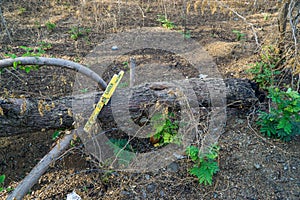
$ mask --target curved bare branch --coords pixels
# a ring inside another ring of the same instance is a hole
[[[14,62],[17,62],[21,65],[40,65],[54,66],[63,67],[74,70],[85,75],[90,78],[97,82],[102,90],[104,90],[107,86],[106,82],[96,73],[90,69],[80,64],[70,61],[62,59],[56,58],[36,57],[18,57],[14,59],[12,59],[12,58],[0,60],[0,69],[6,68],[12,66]]]

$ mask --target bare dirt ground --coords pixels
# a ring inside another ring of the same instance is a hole
[[[266,105],[266,103],[260,103],[247,110],[231,108],[227,110],[227,122],[225,130],[219,140],[220,150],[219,161],[220,171],[213,177],[213,185],[209,186],[199,185],[198,180],[189,174],[188,169],[194,164],[187,158],[179,160],[166,167],[150,173],[138,173],[106,170],[98,167],[85,152],[80,143],[72,147],[53,164],[23,199],[66,199],[67,194],[74,191],[84,199],[253,199],[300,199],[300,137],[286,143],[276,140],[264,138],[259,132],[255,124],[258,108]],[[256,42],[251,29],[244,21],[235,15],[219,8],[212,14],[214,7],[207,7],[202,15],[200,8],[195,11],[193,6],[195,2],[191,2],[191,7],[184,21],[181,1],[103,1],[99,2],[73,1],[31,1],[2,1],[3,12],[13,40],[10,42],[3,28],[0,37],[0,58],[9,53],[20,55],[25,52],[19,46],[40,47],[42,42],[52,45],[46,48],[45,56],[66,59],[81,63],[86,55],[98,44],[105,40],[110,33],[116,33],[139,27],[155,27],[160,26],[156,15],[167,13],[169,19],[177,25],[179,30],[183,28],[184,22],[191,33],[191,38],[198,42],[213,56],[220,72],[224,78],[251,78],[245,71],[258,59]],[[51,148],[54,142],[51,138],[54,130],[0,138],[0,174],[6,174],[5,187],[15,187]],[[55,98],[72,94],[73,72],[49,67],[43,67],[27,74],[21,70],[1,73],[1,95],[10,97],[24,95],[28,97],[37,96]],[[270,45],[269,41],[276,37],[276,5],[271,2],[267,9],[263,2],[254,7],[247,1],[231,1],[230,6],[247,18],[249,23],[253,24],[261,44]],[[70,29],[81,27],[86,31],[76,40],[71,38]],[[246,35],[240,41],[231,30],[237,30]],[[52,29],[47,28],[46,22],[55,23],[56,27]],[[39,87],[32,88],[31,83],[39,81]],[[1,192],[0,199],[6,199],[7,193]],[[193,77],[193,72],[186,71],[186,76]],[[123,62],[122,57],[119,62]]]

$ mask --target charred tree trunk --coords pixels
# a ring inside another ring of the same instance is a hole
[[[95,104],[103,93],[99,92],[95,94],[86,94],[70,97],[66,97],[54,100],[25,98],[21,99],[0,99],[0,136],[9,136],[24,133],[49,129],[56,129],[71,128],[74,121],[72,114],[72,103],[79,101],[81,108],[93,109],[93,105],[91,105],[91,98]],[[168,95],[174,88],[166,83],[152,83],[132,88],[132,95],[128,106],[133,119],[139,117],[142,112],[148,109],[158,101],[167,103],[169,105],[175,105],[176,98],[171,97]],[[228,79],[224,81],[226,86],[226,97],[227,105],[231,107],[238,107],[236,106],[247,108],[254,104],[258,101],[258,90],[256,86],[248,80],[234,79]],[[199,79],[191,79],[185,81],[193,90],[197,98],[198,104],[201,107],[211,107],[211,99],[207,85],[208,81]],[[107,124],[112,123],[114,119],[111,115],[111,109],[110,105],[106,105],[98,116],[100,122]],[[124,100],[117,100],[120,102],[115,102],[117,106],[124,106]],[[122,89],[126,90],[130,89]]]
[[[279,40],[278,47],[280,51],[280,53],[283,53],[285,50],[285,37],[286,33],[287,19],[289,3],[289,1],[284,1],[282,4],[280,9],[279,10],[278,24],[279,32],[280,35]]]

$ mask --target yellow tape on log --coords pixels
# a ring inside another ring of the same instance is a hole
[[[104,105],[107,105],[110,99],[117,87],[124,74],[124,71],[120,71],[118,75],[116,73],[112,78],[104,92],[96,106],[96,107],[84,127],[84,131],[89,133],[92,127],[95,122],[98,115],[102,109]]]

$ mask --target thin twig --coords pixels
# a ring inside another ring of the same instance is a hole
[[[104,91],[107,86],[106,82],[96,73],[90,69],[78,63],[77,63],[67,60],[56,58],[36,57],[18,57],[14,59],[12,59],[12,58],[0,60],[0,69],[2,69],[13,66],[15,62],[19,64],[20,65],[40,65],[53,66],[62,67],[74,70],[85,75],[90,78],[97,82],[99,86]]]

